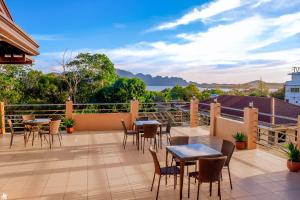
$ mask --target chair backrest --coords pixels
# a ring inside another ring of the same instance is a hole
[[[148,121],[150,119],[147,117],[139,117],[135,120],[138,121]]]
[[[27,120],[35,120],[35,115],[22,115],[22,120],[26,121]]]
[[[178,145],[185,145],[189,144],[189,136],[173,136],[175,137],[171,137],[170,140],[170,144],[171,146]]]
[[[11,133],[12,134],[14,134],[14,130],[12,120],[10,119],[7,120]]]
[[[152,156],[154,162],[155,170],[156,173],[160,174],[160,168],[161,170],[160,165],[160,164],[158,160],[157,155],[154,149],[152,148],[154,147],[150,147],[149,150]]]
[[[49,129],[49,133],[52,135],[59,134],[59,130],[61,122],[61,120],[57,120],[55,121],[51,121],[50,124]]]
[[[166,130],[167,133],[171,133],[171,125],[172,121],[169,119],[167,123]]]
[[[221,175],[221,171],[224,166],[225,163],[227,159],[226,155],[222,157],[210,158],[203,158],[199,160],[199,177],[198,177],[200,182],[214,182],[219,180]]]
[[[221,151],[221,154],[222,152],[223,156],[227,156],[227,159],[225,163],[225,166],[228,166],[229,164],[235,148],[234,142],[233,144],[232,142],[227,140],[223,140]]]
[[[156,134],[157,134],[158,126],[157,124],[144,124],[143,127],[144,133],[144,137],[147,138],[155,138]]]
[[[125,134],[127,134],[127,128],[125,123],[124,120],[121,120],[121,121],[123,128]]]

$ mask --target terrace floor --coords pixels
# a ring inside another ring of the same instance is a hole
[[[96,199],[110,200],[121,199],[155,199],[156,184],[154,192],[149,192],[154,170],[152,159],[148,152],[138,152],[129,139],[126,150],[121,147],[123,132],[109,132],[84,132],[71,135],[63,135],[63,147],[59,148],[57,143],[55,148],[50,151],[46,143],[41,150],[38,140],[33,147],[23,148],[23,137],[16,137],[13,148],[8,148],[10,135],[4,135],[0,140],[0,193],[6,193],[9,199],[25,199],[29,200],[45,199],[58,200],[63,199],[67,200]],[[223,173],[222,194],[222,199],[299,199],[300,193],[300,173],[287,173],[286,160],[261,150],[235,152],[232,160],[231,167],[233,182],[233,188],[231,192],[226,169]],[[173,128],[172,135],[191,135],[191,142],[200,142],[208,144],[215,148],[220,148],[221,140],[209,137],[207,130],[200,128],[193,129],[187,128]],[[159,199],[179,199],[179,186],[174,192],[173,185],[173,178],[170,178],[167,187],[162,180]],[[217,199],[217,186],[213,185],[213,195],[209,198],[208,185],[204,183],[201,187],[200,199]],[[158,152],[163,167],[165,164],[165,148]],[[196,198],[196,185],[192,184],[191,200]],[[184,191],[184,199],[187,199],[187,180],[185,180]]]

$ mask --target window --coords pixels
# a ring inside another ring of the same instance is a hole
[[[300,88],[291,88],[291,92],[294,93],[299,93],[300,92]]]

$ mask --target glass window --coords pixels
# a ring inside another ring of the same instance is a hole
[[[291,92],[294,93],[299,93],[300,92],[300,88],[291,88]]]

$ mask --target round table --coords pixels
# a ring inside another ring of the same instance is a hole
[[[30,129],[31,129],[28,137],[27,138],[27,143],[29,139],[29,138],[32,132],[33,135],[32,140],[32,146],[33,146],[35,135],[34,133],[37,131],[39,134],[40,128],[43,125],[48,125],[51,121],[51,119],[43,118],[45,119],[40,119],[28,120],[24,120],[23,123],[25,126],[26,127],[27,125],[27,128]],[[34,128],[37,128],[35,131]],[[30,128],[28,128],[28,127],[32,127]]]

